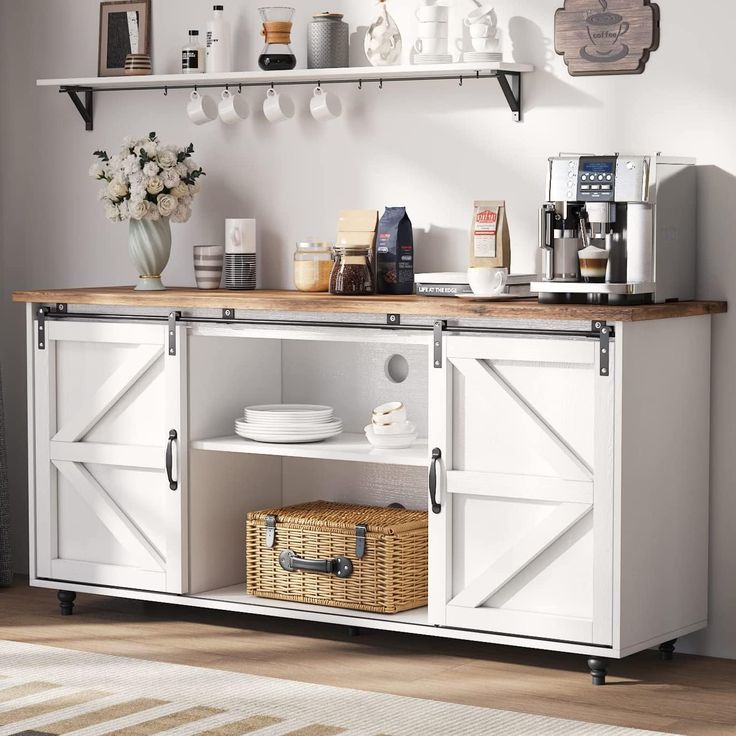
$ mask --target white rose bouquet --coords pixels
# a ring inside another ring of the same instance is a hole
[[[147,138],[137,139],[125,138],[120,152],[110,157],[105,150],[94,151],[97,160],[90,168],[89,175],[104,183],[98,197],[104,203],[106,218],[115,221],[170,218],[174,222],[182,223],[190,220],[192,199],[200,190],[199,178],[206,174],[192,159],[194,148],[191,143],[185,148],[161,144],[155,132],[151,132]]]

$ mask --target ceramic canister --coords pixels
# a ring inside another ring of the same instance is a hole
[[[342,20],[343,15],[339,13],[325,12],[314,15],[308,27],[308,68],[336,68],[349,66],[349,25]]]

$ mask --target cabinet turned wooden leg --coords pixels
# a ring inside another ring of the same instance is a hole
[[[659,645],[659,659],[662,661],[672,661],[675,649],[675,645],[678,639],[674,639],[663,643]]]
[[[587,661],[588,666],[592,679],[592,685],[599,686],[605,685],[607,672],[607,660],[602,658],[589,658]]]
[[[61,615],[72,615],[76,596],[76,592],[60,590],[57,594],[61,611]]]

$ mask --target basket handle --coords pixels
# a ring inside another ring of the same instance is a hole
[[[324,559],[312,560],[298,557],[292,550],[283,550],[279,556],[279,562],[282,568],[288,572],[301,571],[306,572],[329,573],[341,578],[347,578],[351,576],[353,572],[353,565],[350,559],[346,557],[340,556],[330,559]]]

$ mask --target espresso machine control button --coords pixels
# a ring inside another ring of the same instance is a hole
[[[599,190],[601,189],[601,185],[599,184],[595,184],[591,185],[591,187],[592,190]]]

